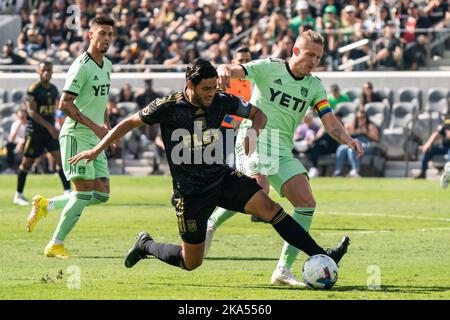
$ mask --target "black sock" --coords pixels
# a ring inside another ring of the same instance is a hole
[[[140,244],[140,248],[147,254],[153,255],[160,260],[165,262],[171,265],[185,269],[182,258],[182,247],[179,245],[170,244],[166,243],[159,243],[153,240],[148,239]]]
[[[305,253],[310,256],[318,254],[326,254],[325,250],[319,246],[309,234],[305,231],[301,225],[297,223],[294,219],[281,208],[278,212],[270,222],[274,228],[280,235],[285,241],[294,246]]]
[[[21,169],[19,169],[18,171],[18,175],[17,192],[19,193],[23,193],[24,188],[28,171],[25,171]]]
[[[70,190],[71,186],[70,185],[70,181],[67,180],[64,173],[63,169],[59,169],[58,172],[58,174],[60,178],[63,185],[64,190]]]

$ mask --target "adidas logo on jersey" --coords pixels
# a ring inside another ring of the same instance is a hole
[[[95,75],[93,80],[95,81],[100,79],[96,76],[98,75]]]
[[[281,79],[278,79],[273,82],[276,84],[282,85],[282,83]]]

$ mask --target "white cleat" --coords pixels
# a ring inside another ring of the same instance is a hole
[[[297,279],[293,274],[291,270],[285,267],[276,267],[276,268],[272,274],[271,281],[272,285],[285,285],[301,287],[306,287],[306,284],[305,284]]]
[[[19,205],[22,206],[26,206],[30,205],[30,203],[23,195],[16,193],[14,196],[13,200],[13,204]]]
[[[215,226],[211,221],[212,220],[208,220],[207,227],[205,242],[204,257],[206,257],[209,252],[209,250],[211,246],[214,235],[215,232],[217,228]]]
[[[440,182],[442,188],[445,189],[447,188],[450,182],[450,162],[447,162],[444,168],[443,174],[441,175]]]

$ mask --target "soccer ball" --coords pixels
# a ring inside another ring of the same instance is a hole
[[[308,287],[315,289],[328,289],[332,288],[338,279],[338,267],[332,258],[322,254],[318,254],[310,257],[306,260],[303,266],[302,271],[302,275],[304,280]]]

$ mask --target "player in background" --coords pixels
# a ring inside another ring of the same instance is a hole
[[[65,176],[74,184],[74,191],[68,195],[64,195],[49,199],[36,195],[32,210],[27,221],[27,229],[31,232],[40,218],[46,215],[48,210],[63,208],[60,220],[51,240],[44,250],[45,256],[65,258],[70,257],[70,253],[64,248],[63,242],[75,225],[86,206],[104,203],[109,200],[109,173],[107,160],[104,151],[93,162],[86,164],[73,165],[68,162],[69,158],[81,151],[90,149],[98,143],[107,133],[110,128],[107,111],[107,105],[112,67],[112,63],[105,56],[112,41],[114,25],[114,20],[107,17],[98,17],[90,20],[90,29],[88,33],[90,40],[90,44],[87,50],[76,59],[69,69],[59,107],[67,116],[59,136]]]
[[[28,88],[26,102],[28,118],[27,122],[24,152],[22,160],[17,172],[17,188],[12,203],[24,206],[29,205],[29,201],[24,197],[23,193],[28,173],[35,160],[45,151],[50,153],[54,160],[57,166],[57,171],[63,185],[64,193],[70,193],[70,182],[65,178],[61,163],[61,158],[58,139],[59,132],[55,127],[55,110],[59,95],[57,87],[51,83],[52,71],[53,66],[51,62],[42,62],[38,65],[37,72],[41,80],[34,83]]]
[[[218,205],[231,210],[256,215],[271,223],[274,228],[284,239],[310,255],[327,254],[338,263],[346,251],[346,237],[336,248],[326,251],[318,245],[302,227],[276,203],[271,200],[254,179],[251,179],[223,163],[223,154],[218,146],[221,142],[218,136],[218,130],[225,114],[235,115],[253,120],[251,127],[257,134],[263,129],[267,118],[259,109],[235,96],[224,93],[217,93],[217,72],[210,62],[199,58],[190,63],[186,72],[186,85],[183,91],[161,99],[154,100],[144,109],[122,121],[115,127],[92,149],[80,153],[69,160],[74,166],[84,159],[88,162],[93,161],[111,143],[122,137],[128,132],[145,124],[152,125],[160,122],[163,140],[173,180],[173,185],[180,196],[177,207],[177,216],[182,245],[177,245],[157,242],[146,232],[139,233],[135,244],[129,251],[125,259],[125,267],[130,268],[150,254],[171,265],[187,270],[194,270],[202,264],[204,255],[204,243],[208,218]],[[252,137],[245,137],[245,153],[250,154]]]
[[[319,117],[328,133],[337,141],[348,146],[362,156],[364,152],[359,141],[351,138],[342,125],[335,117],[328,102],[326,91],[320,79],[310,74],[323,56],[323,38],[319,33],[309,30],[302,33],[296,40],[289,62],[271,58],[253,61],[243,65],[221,65],[218,69],[220,87],[225,88],[229,86],[230,79],[243,78],[251,80],[255,85],[250,102],[260,107],[267,116],[266,130],[258,138],[258,150],[250,158],[242,153],[242,139],[247,128],[251,127],[251,121],[247,120],[243,121],[236,143],[237,168],[250,177],[256,178],[265,191],[269,190],[269,183],[282,197],[286,197],[294,208],[293,218],[309,233],[316,204],[310,185],[307,171],[298,159],[292,155],[294,131],[310,106]],[[273,273],[271,280],[272,284],[280,284],[304,286],[293,274],[291,269],[300,250],[285,241],[278,264]],[[215,221],[225,220],[220,216],[231,217],[232,213],[223,210],[218,214],[214,214],[208,223],[207,238],[210,242],[217,227]],[[279,141],[273,141],[273,134],[277,135]],[[207,242],[206,247],[211,245]]]

